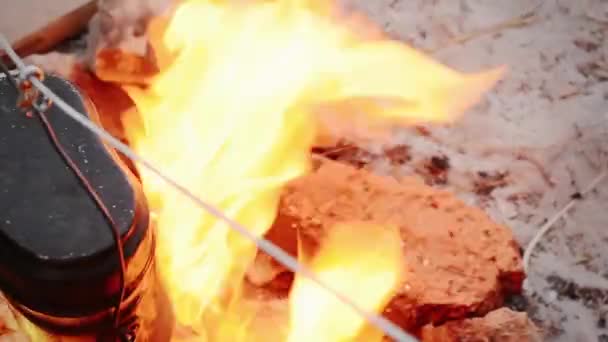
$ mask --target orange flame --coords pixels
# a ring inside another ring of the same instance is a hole
[[[383,39],[369,41],[331,19],[331,6],[325,1],[259,1],[243,6],[221,1],[191,0],[179,4],[169,21],[158,20],[150,26],[149,35],[161,70],[148,89],[126,88],[138,108],[138,115],[127,115],[125,122],[128,137],[134,149],[202,198],[216,206],[260,237],[266,233],[275,217],[282,186],[310,170],[309,150],[320,133],[319,117],[313,114],[317,105],[357,99],[368,101],[368,119],[438,122],[453,120],[495,83],[502,73],[502,68],[475,75],[464,75],[446,68],[399,42]],[[144,189],[157,218],[159,274],[169,294],[178,323],[209,337],[205,322],[234,322],[234,308],[246,267],[252,262],[257,248],[145,170],[140,168]],[[389,246],[380,260],[371,253],[364,253],[368,261],[351,261],[356,255],[345,246],[356,245],[361,253],[361,241],[379,245],[392,245],[389,233],[377,235],[365,234],[366,240],[353,239],[338,226],[336,238],[330,238],[312,265],[348,294],[360,297],[364,306],[371,310],[379,310],[392,289],[399,266]],[[350,314],[298,277],[291,298],[292,331],[290,341],[300,340],[303,332],[322,340],[352,337],[363,325],[359,318]],[[328,332],[323,322],[307,321],[308,303],[318,303],[323,313],[340,316],[340,329]],[[349,282],[361,282],[363,293],[347,286]],[[391,106],[375,105],[377,99],[390,100]],[[311,327],[325,331],[311,332]]]
[[[366,223],[347,223],[332,226],[319,252],[312,261],[311,268],[319,278],[337,290],[367,312],[381,311],[399,284],[403,257],[401,249],[401,239],[397,227],[384,227]],[[350,341],[358,337],[365,324],[364,319],[355,312],[326,291],[305,277],[297,276],[290,294],[290,314],[291,324],[288,342],[322,341]]]

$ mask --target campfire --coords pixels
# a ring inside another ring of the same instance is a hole
[[[136,113],[126,117],[125,130],[133,148],[197,194],[219,207],[258,236],[263,236],[275,220],[282,190],[289,182],[310,172],[310,152],[318,136],[322,113],[315,113],[317,106],[358,99],[367,99],[363,112],[378,123],[405,121],[448,121],[478,99],[481,93],[497,80],[501,70],[469,76],[462,75],[439,65],[403,44],[385,39],[368,40],[330,19],[330,8],[313,2],[281,1],[245,5],[215,4],[205,1],[187,1],[179,5],[167,23],[153,21],[151,40],[160,70],[145,90],[135,87],[125,87],[136,106]],[[255,311],[247,312],[242,292],[246,271],[256,255],[256,247],[219,220],[212,217],[144,169],[139,168],[147,197],[157,215],[158,249],[158,268],[172,302],[177,322],[202,334],[211,330],[221,334],[213,340],[223,340],[243,329],[249,331],[245,322],[256,315]],[[345,222],[338,222],[311,261],[312,270],[366,310],[379,311],[400,285],[403,259],[397,227],[373,222]],[[289,296],[290,340],[341,340],[356,337],[364,321],[304,278],[297,275]],[[394,100],[385,108],[374,108],[374,99]],[[212,326],[221,326],[216,329],[205,328],[205,320]]]
[[[353,151],[344,148],[346,136],[356,135],[375,140],[396,127],[455,122],[503,76],[504,67],[468,74],[452,70],[404,43],[389,38],[361,16],[343,13],[326,1],[255,1],[242,4],[215,1],[191,0],[176,3],[171,10],[150,20],[147,32],[149,47],[145,56],[138,58],[116,49],[98,50],[92,73],[77,66],[68,77],[96,104],[107,130],[122,136],[135,151],[202,199],[216,207],[259,237],[266,237],[305,264],[322,280],[365,311],[379,314],[424,340],[447,340],[449,324],[492,312],[492,318],[532,331],[526,318],[501,308],[506,297],[520,292],[524,276],[519,250],[508,228],[495,223],[479,209],[466,205],[449,192],[434,189],[413,177],[395,178],[372,174]],[[160,284],[168,296],[174,320],[167,329],[172,329],[174,341],[382,341],[385,334],[303,274],[295,274],[222,221],[202,209],[145,167],[135,164],[150,210],[156,238],[156,270]],[[122,75],[126,62],[137,72]],[[436,162],[437,172],[447,165]]]

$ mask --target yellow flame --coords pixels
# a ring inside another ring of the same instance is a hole
[[[332,226],[319,252],[311,262],[311,268],[319,278],[337,290],[367,312],[375,312],[382,309],[399,284],[403,262],[401,238],[397,227],[385,227],[367,223],[345,224]],[[288,342],[325,341],[350,341],[358,337],[365,323],[363,318],[315,283],[305,277],[297,276],[290,294],[290,314],[291,324]]]
[[[319,118],[312,113],[318,104],[357,99],[391,99],[392,106],[370,105],[368,116],[376,118],[438,122],[451,120],[476,101],[500,77],[501,69],[473,75],[463,75],[439,64],[401,43],[385,39],[369,41],[331,19],[327,1],[261,1],[240,5],[208,0],[193,0],[180,3],[169,21],[157,20],[150,28],[151,41],[161,71],[146,89],[126,87],[139,112],[125,117],[128,139],[135,150],[200,197],[216,206],[260,237],[267,231],[275,217],[282,186],[291,180],[306,173],[309,168],[309,151],[319,133]],[[204,321],[212,317],[217,321],[229,311],[238,295],[245,268],[252,262],[256,247],[145,170],[140,168],[144,190],[157,217],[159,273],[170,297],[178,322],[206,335]],[[340,259],[339,252],[349,259],[352,254],[340,247],[337,241],[330,240],[329,251],[320,251],[331,256],[331,261],[319,261],[319,271],[343,263],[351,268],[341,274],[364,284],[374,284],[381,276],[365,264],[352,264]],[[300,318],[308,300],[334,306],[324,295],[308,286],[300,278],[290,312]],[[344,329],[336,332],[319,332],[319,336],[348,336],[361,322],[339,308],[325,307],[326,312],[339,312]],[[378,285],[363,305],[377,310],[389,290]],[[379,267],[394,267],[390,258],[383,263],[377,260]],[[357,265],[370,274],[351,273]],[[388,284],[394,274],[383,268]],[[294,331],[302,332],[302,326],[293,324]],[[305,300],[300,296],[314,296]]]

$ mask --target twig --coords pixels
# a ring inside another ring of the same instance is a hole
[[[533,238],[528,245],[524,253],[523,259],[523,263],[524,269],[526,273],[528,272],[531,255],[536,246],[540,240],[558,220],[564,216],[574,205],[582,196],[584,196],[593,190],[608,174],[607,170],[603,170],[581,193],[580,191],[580,196],[573,198],[559,211],[541,227]]]
[[[428,53],[434,53],[442,49],[452,45],[460,45],[477,38],[487,35],[492,35],[511,28],[517,28],[529,25],[536,21],[538,18],[536,11],[542,4],[542,0],[531,9],[531,10],[502,22],[483,28],[452,38],[447,45],[435,47],[426,51]]]
[[[516,155],[516,160],[524,161],[528,162],[534,166],[537,169],[541,176],[544,182],[551,188],[555,187],[555,182],[553,181],[551,176],[543,166],[541,162],[540,162],[534,158],[524,153],[519,153],[517,154]]]

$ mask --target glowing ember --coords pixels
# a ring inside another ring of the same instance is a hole
[[[501,69],[474,75],[462,75],[435,62],[399,42],[382,39],[368,41],[330,18],[328,5],[302,1],[262,1],[246,5],[238,5],[215,1],[194,0],[180,3],[169,22],[157,21],[150,28],[151,41],[161,69],[148,89],[127,88],[140,114],[128,116],[125,123],[129,140],[134,148],[188,188],[261,236],[268,230],[275,217],[282,186],[309,170],[310,149],[319,134],[319,115],[313,114],[318,105],[351,100],[364,100],[367,118],[413,121],[440,122],[451,120],[476,101],[501,76]],[[215,218],[205,213],[154,176],[140,168],[145,191],[157,216],[159,272],[171,299],[178,323],[214,340],[242,335],[252,313],[240,306],[240,288],[245,270],[255,256],[256,248]],[[339,227],[313,261],[313,267],[347,295],[358,297],[362,306],[370,310],[379,310],[391,294],[400,270],[399,253],[392,245],[400,239],[392,233],[349,236],[347,229],[371,232],[367,226]],[[290,298],[291,330],[290,339],[336,340],[356,336],[363,324],[362,320],[298,277]],[[366,246],[383,246],[381,255],[376,249],[366,250]],[[391,100],[380,106],[369,99]],[[318,312],[310,313],[312,303]],[[220,322],[222,327],[207,328]]]

